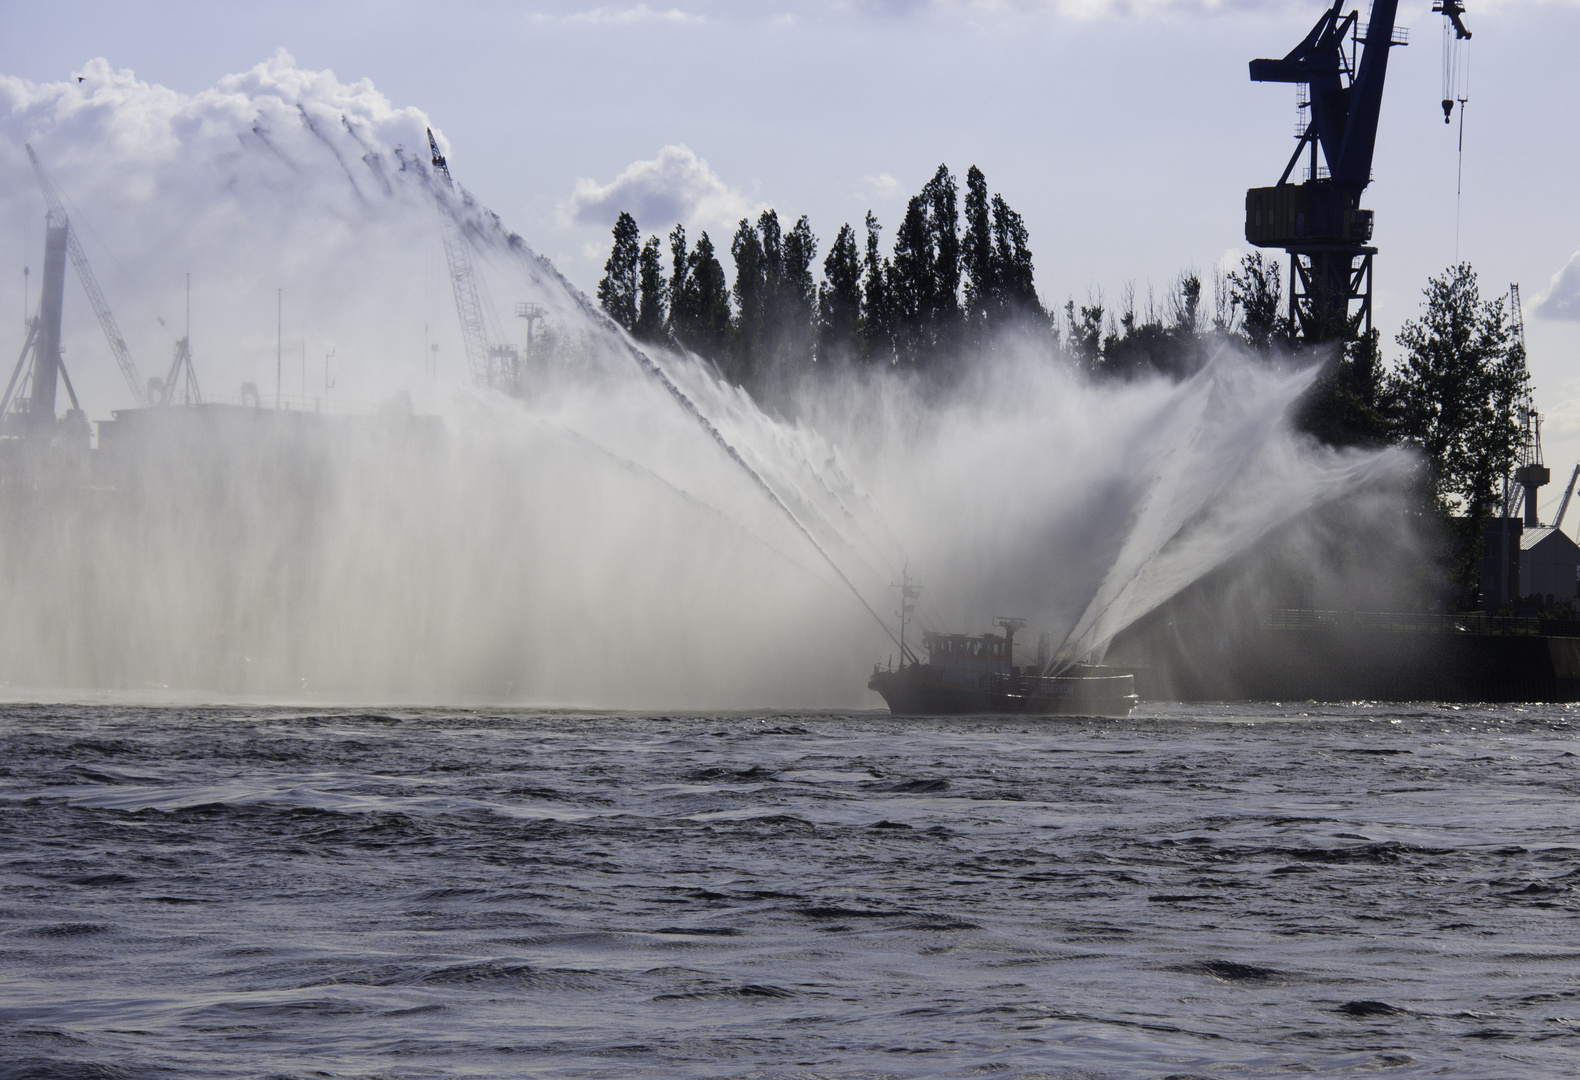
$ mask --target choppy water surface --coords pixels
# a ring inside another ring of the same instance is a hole
[[[1580,1063],[1580,724],[1567,708],[1374,707],[1163,707],[1131,721],[982,722],[827,716],[633,717],[36,707],[0,709],[0,1077],[728,1077],[1240,1077],[1282,1073],[1503,1076],[1570,1075]]]

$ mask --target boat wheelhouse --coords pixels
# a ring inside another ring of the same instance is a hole
[[[1014,636],[1025,620],[1002,618],[995,621],[1005,632],[976,635],[926,632],[922,636],[928,662],[903,663],[898,669],[883,670],[876,667],[868,686],[883,696],[893,713],[933,715],[998,714],[1129,716],[1137,701],[1132,674],[1094,665],[1074,665],[1051,675],[1045,649],[1040,648],[1038,665],[1015,665]]]

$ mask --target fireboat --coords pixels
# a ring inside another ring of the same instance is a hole
[[[973,635],[925,632],[922,637],[928,660],[923,664],[905,645],[905,622],[921,589],[906,578],[901,596],[900,667],[885,669],[875,665],[868,687],[881,695],[895,715],[1070,715],[1128,718],[1138,701],[1132,674],[1099,665],[1075,664],[1049,675],[1052,665],[1044,647],[1039,648],[1038,665],[1014,665],[1014,633],[1025,625],[1024,619],[1001,617],[994,621],[1005,633]]]

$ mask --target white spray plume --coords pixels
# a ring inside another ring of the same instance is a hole
[[[970,362],[975,374],[950,395],[923,395],[911,381],[860,371],[807,383],[796,424],[773,419],[696,357],[637,350],[498,218],[445,187],[427,163],[424,114],[395,107],[370,85],[299,70],[284,53],[199,95],[179,95],[93,61],[76,80],[42,87],[0,78],[0,227],[14,250],[41,246],[41,212],[21,144],[32,142],[64,193],[144,374],[157,374],[173,335],[152,316],[177,312],[183,272],[194,272],[194,350],[206,391],[226,397],[250,380],[270,404],[276,380],[276,288],[286,290],[281,394],[375,403],[405,396],[443,420],[395,438],[372,418],[308,439],[242,477],[225,472],[227,455],[244,454],[246,433],[217,431],[214,459],[169,465],[184,481],[164,497],[134,497],[136,482],[94,501],[61,494],[30,518],[5,525],[0,673],[12,686],[414,700],[484,700],[626,709],[876,705],[862,671],[897,652],[884,626],[895,575],[906,564],[927,583],[924,626],[979,632],[998,614],[1019,615],[1094,656],[1128,623],[1312,506],[1375,482],[1401,464],[1395,456],[1321,452],[1290,431],[1284,415],[1310,379],[1225,354],[1192,379],[1092,386],[1046,356],[1009,349]],[[532,391],[519,402],[469,391],[441,242],[446,219],[464,228],[489,295],[491,340],[521,342],[507,305],[526,300],[546,307],[552,344],[527,371]],[[79,294],[68,291],[67,360],[94,417],[131,402]],[[440,379],[429,378],[430,343],[440,344]],[[335,369],[319,379],[319,359],[332,347]]]

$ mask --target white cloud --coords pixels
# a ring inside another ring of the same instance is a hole
[[[688,13],[673,7],[666,10],[654,10],[643,2],[631,7],[612,7],[602,6],[583,11],[562,15],[535,14],[532,21],[566,24],[603,25],[627,25],[656,22],[679,24],[699,24],[707,21],[704,16]]]
[[[1580,251],[1576,251],[1563,269],[1553,276],[1546,293],[1536,305],[1535,312],[1540,318],[1563,320],[1580,321]]]
[[[848,0],[846,6],[862,13],[884,16],[901,17],[923,14],[963,15],[977,17],[1047,14],[1079,18],[1209,12],[1263,8],[1286,9],[1296,6],[1298,0]]]
[[[683,144],[664,147],[654,159],[634,161],[611,182],[601,185],[591,178],[578,179],[569,202],[561,207],[561,218],[567,223],[610,225],[621,211],[630,212],[644,228],[657,229],[676,222],[727,225],[751,214],[754,209],[747,197],[727,185],[704,160]]]
[[[429,172],[425,113],[396,105],[367,80],[341,80],[331,71],[303,69],[284,51],[193,94],[163,87],[95,58],[61,82],[36,83],[0,74],[0,250],[23,252],[36,269],[44,208],[23,145],[32,145],[66,201],[76,230],[143,376],[163,374],[172,351],[172,327],[181,325],[186,272],[192,272],[194,345],[205,394],[235,395],[242,382],[275,384],[277,324],[266,322],[282,288],[287,349],[321,355],[336,347],[336,374],[347,399],[375,400],[395,380],[383,358],[419,355],[424,322],[431,322],[448,358],[462,356],[457,325],[423,283],[438,279],[440,210]],[[68,293],[64,329],[76,387],[95,416],[130,402],[126,388],[79,293]],[[281,389],[292,395],[309,391],[305,361]]]
[[[1023,16],[1054,16],[1075,19],[1168,17],[1179,15],[1208,15],[1240,12],[1309,13],[1314,17],[1321,12],[1312,0],[838,0],[838,6],[863,14],[885,17],[907,17],[921,15],[957,16],[972,19],[988,19]],[[1545,0],[1554,3],[1574,3],[1580,0]]]
[[[901,185],[896,178],[885,172],[875,176],[863,177],[859,183],[864,192],[877,199],[886,200],[898,197],[901,193]]]

